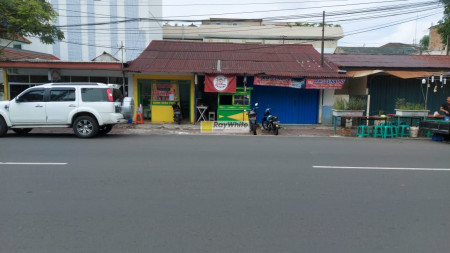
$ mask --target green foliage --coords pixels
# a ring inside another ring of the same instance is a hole
[[[340,98],[336,100],[333,106],[333,109],[338,110],[345,110],[346,108],[346,101],[344,99]]]
[[[362,110],[366,109],[367,104],[365,99],[356,97],[351,97],[348,102],[345,100],[341,98],[337,99],[334,104],[333,107],[333,109],[338,110]]]
[[[366,100],[362,98],[355,97],[351,97],[347,105],[348,110],[362,110],[366,109],[367,103],[366,105]]]
[[[420,103],[416,103],[406,102],[407,101],[403,98],[397,98],[395,102],[395,109],[408,110],[425,110],[425,106],[424,105]]]
[[[40,41],[46,44],[50,44],[54,43],[56,39],[60,40],[64,39],[64,33],[51,22],[55,22],[58,14],[53,8],[52,5],[45,0],[0,0],[0,38],[4,38],[9,39],[14,38],[18,35],[25,36],[35,36],[39,37]]]
[[[438,22],[437,28],[437,32],[441,35],[441,39],[443,44],[447,44],[447,36],[450,36],[450,0],[440,0],[444,6],[444,15],[443,19]]]
[[[423,51],[428,49],[429,45],[429,35],[425,35],[425,37],[424,35],[420,41],[420,49]]]

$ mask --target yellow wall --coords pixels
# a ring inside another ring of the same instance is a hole
[[[166,106],[168,105],[163,106],[153,105],[151,106],[152,114],[152,121],[155,122],[174,122],[173,117],[173,111],[172,106]]]
[[[194,117],[195,109],[195,105],[194,101],[195,97],[194,75],[154,75],[138,74],[134,74],[134,97],[135,105],[136,109],[139,105],[137,104],[139,100],[138,95],[138,79],[164,80],[189,80],[190,82],[190,114],[190,122],[195,123]],[[158,106],[152,105],[152,122],[173,122],[173,110],[171,106]]]

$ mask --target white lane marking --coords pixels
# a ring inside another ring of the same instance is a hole
[[[0,165],[66,165],[69,163],[40,163],[24,162],[0,162]]]
[[[340,166],[313,166],[313,168],[338,169],[345,169],[364,170],[402,170],[421,171],[450,171],[450,168],[409,168],[389,167],[358,167]]]

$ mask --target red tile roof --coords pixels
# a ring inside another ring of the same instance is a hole
[[[194,73],[223,74],[247,74],[251,75],[262,74],[275,76],[296,77],[321,77],[338,78],[347,77],[337,73],[338,69],[336,65],[326,60],[323,69],[320,65],[320,54],[310,45],[295,45],[291,44],[281,45],[255,44],[219,43],[197,42],[163,41],[152,41],[146,49],[140,56],[133,61],[129,62],[129,66],[125,71],[140,72],[163,73]]]
[[[411,69],[450,69],[450,56],[426,55],[366,55],[360,54],[356,55],[342,54],[335,54],[331,55],[326,55],[327,58],[341,67],[352,68],[379,68],[400,69],[404,68]]]
[[[24,60],[34,59],[47,60],[61,60],[54,55],[25,50],[10,48],[6,47],[1,50],[0,55],[0,61]]]

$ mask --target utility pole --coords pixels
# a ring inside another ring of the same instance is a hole
[[[322,31],[322,35],[321,52],[321,65],[323,68],[324,64],[324,39],[325,23],[325,11],[323,11],[323,16]]]
[[[124,94],[122,95],[126,96],[128,95],[127,93],[129,92],[125,91],[125,80],[124,63],[124,50],[123,41],[121,41],[121,46],[120,48],[122,52],[120,53],[122,54],[121,61],[122,80],[122,89]]]
[[[447,35],[447,38],[446,43],[447,41],[446,46],[446,55],[449,55],[449,35]]]

